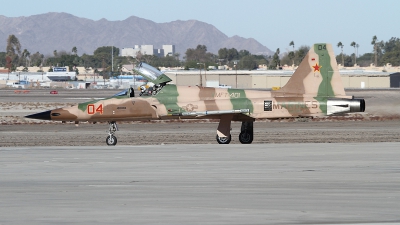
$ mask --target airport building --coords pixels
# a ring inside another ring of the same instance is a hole
[[[139,52],[144,55],[154,55],[160,57],[164,57],[168,55],[172,55],[171,56],[175,54],[175,45],[162,45],[162,49],[155,49],[153,45],[135,45],[135,47],[133,48],[122,48],[121,51],[121,56],[130,56],[134,58],[136,58],[136,57]]]
[[[251,89],[249,88],[258,89],[273,89],[283,87],[295,71],[283,70],[256,70],[252,71],[238,70],[239,71],[231,70],[214,70],[210,71],[198,70],[191,70],[187,71],[183,70],[177,71],[164,71],[164,73],[172,79],[172,82],[178,85],[187,85],[191,86],[198,85],[214,87],[225,87]],[[391,73],[387,72],[356,70],[340,70],[341,77],[345,88],[391,88],[390,75]]]
[[[284,65],[280,70],[267,70],[265,65],[264,67],[260,66],[259,70],[254,70],[250,71],[246,70],[235,70],[231,68],[227,68],[220,70],[212,69],[208,71],[200,70],[170,70],[167,68],[160,69],[173,80],[172,82],[178,85],[199,85],[215,87],[220,86],[220,87],[266,89],[271,89],[283,87],[287,82],[297,68],[296,66],[290,66]],[[372,64],[368,67],[359,67],[357,64],[352,67],[344,67],[339,64],[338,66],[344,87],[347,88],[361,89],[366,88],[374,89],[375,88],[400,88],[400,67],[394,67],[389,63],[381,67],[377,67]]]

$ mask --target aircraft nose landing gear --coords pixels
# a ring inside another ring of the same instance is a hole
[[[219,144],[229,144],[231,140],[231,135],[230,135],[226,137],[219,137],[217,134],[216,139]]]
[[[106,141],[107,145],[111,146],[115,146],[117,143],[117,139],[114,135],[115,132],[119,130],[118,129],[117,125],[115,121],[111,121],[110,123],[109,121],[109,126],[108,135],[109,135],[106,139]]]

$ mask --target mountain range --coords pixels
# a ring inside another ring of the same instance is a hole
[[[121,21],[109,21],[105,19],[101,19],[96,21],[90,19],[82,18],[66,13],[57,13],[52,12],[43,14],[24,17],[7,17],[0,15],[0,51],[6,51],[7,39],[9,35],[14,34],[19,39],[22,49],[26,49],[32,54],[38,51],[43,54],[48,55],[52,55],[54,50],[70,52],[74,46],[77,47],[78,54],[93,54],[94,50],[103,46],[115,46],[119,48],[131,48],[137,45],[154,45],[154,48],[160,48],[164,45],[171,44],[175,45],[175,51],[183,56],[188,48],[196,48],[199,44],[207,46],[207,51],[216,54],[220,48],[235,48],[238,50],[247,50],[253,54],[258,54],[273,55],[272,51],[252,38],[245,38],[237,36],[229,37],[210,24],[195,20],[181,21],[181,20],[165,23],[156,23],[152,21],[133,16]]]

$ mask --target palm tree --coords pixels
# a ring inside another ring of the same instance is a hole
[[[374,47],[374,51],[375,60],[374,62],[376,67],[377,65],[377,44],[376,46],[377,42],[377,37],[375,34],[372,39],[371,45],[372,44]]]
[[[22,64],[22,60],[25,59],[25,67],[29,66],[27,64],[28,59],[30,55],[30,52],[26,49],[24,49],[22,53],[22,57],[21,60],[22,58],[21,62]]]
[[[341,49],[342,65],[343,67],[344,65],[344,61],[343,50],[344,44],[343,46],[342,42],[339,42],[337,45],[337,47],[340,47]]]
[[[57,56],[57,50],[54,50],[53,52],[55,59]]]
[[[26,58],[27,62],[29,62],[27,66],[30,66],[30,53],[28,50],[26,53]]]
[[[289,46],[293,46],[293,53],[294,51],[294,47],[295,45],[293,41],[291,41],[289,45]]]
[[[180,54],[181,53],[174,53],[174,57],[178,60],[179,60]]]
[[[359,44],[357,42],[356,47],[356,55],[358,58],[358,52]]]
[[[295,46],[293,41],[292,40],[289,44],[289,46],[292,46],[293,48],[292,55],[290,52],[289,54],[289,58],[291,58],[293,62],[293,66],[294,64],[294,46]]]
[[[279,60],[280,49],[278,48],[275,53],[273,57],[274,66],[277,70],[278,66],[280,66],[280,58]]]
[[[24,58],[25,60],[25,67],[26,65],[26,55],[27,49],[24,49],[21,55],[21,63],[22,65]]]
[[[72,51],[76,56],[77,54],[77,47],[75,45],[72,49]]]
[[[295,55],[293,51],[291,51],[291,53],[290,51],[288,55],[289,59],[291,59],[293,64],[291,65],[294,65],[294,61]]]
[[[356,63],[356,44],[357,46],[356,42],[353,41],[351,44],[352,48],[353,46],[355,50],[355,65]]]

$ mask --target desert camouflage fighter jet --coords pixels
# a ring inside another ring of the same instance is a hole
[[[26,116],[28,118],[46,120],[69,121],[109,121],[109,131],[105,142],[109,145],[116,145],[117,139],[114,135],[117,129],[116,121],[156,120],[165,119],[219,119],[216,138],[218,144],[229,144],[231,140],[231,121],[242,121],[239,141],[244,144],[250,144],[253,140],[253,122],[257,119],[269,119],[299,117],[309,117],[357,112],[365,112],[365,99],[355,99],[350,96],[346,96],[331,44],[320,43],[314,44],[286,85],[279,90],[269,91],[217,88],[193,86],[179,86],[168,84],[171,80],[170,78],[156,69],[144,63],[140,64],[133,70],[149,80],[150,87],[142,89],[140,96],[134,96],[131,89],[110,98],[82,103],[75,106],[55,109]]]

